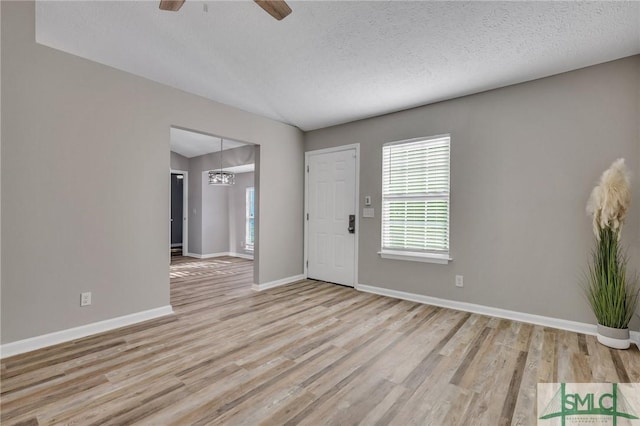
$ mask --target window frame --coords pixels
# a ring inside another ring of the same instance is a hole
[[[244,247],[245,251],[253,252],[255,245],[255,187],[247,187],[245,191],[245,236]],[[253,220],[254,225],[253,230],[254,228],[253,241],[250,241],[251,228],[250,223],[251,220]],[[252,215],[250,214],[253,209],[254,214]],[[250,203],[253,203],[253,207],[252,209]]]
[[[414,138],[410,139],[384,143],[382,147],[381,200],[381,238],[379,254],[381,258],[410,261],[443,264],[448,264],[452,259],[450,256],[451,204],[451,134],[443,134],[434,136]],[[443,139],[447,139],[448,154],[448,178],[446,194],[441,193],[436,196],[428,192],[418,195],[395,195],[396,199],[401,198],[408,201],[412,200],[421,201],[430,199],[434,200],[439,199],[446,199],[447,203],[447,227],[446,231],[447,245],[447,249],[440,251],[427,249],[423,250],[399,249],[387,248],[383,247],[384,241],[385,217],[385,201],[394,197],[385,196],[385,191],[384,164],[385,158],[384,149],[390,146],[402,145],[420,142],[433,142],[434,144],[442,141]]]

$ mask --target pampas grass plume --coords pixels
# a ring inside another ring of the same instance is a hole
[[[622,226],[631,201],[630,176],[623,158],[619,158],[602,174],[598,185],[592,191],[587,204],[587,213],[591,215],[593,220],[593,231],[598,239],[600,236],[600,230],[609,227],[614,231],[619,231]]]

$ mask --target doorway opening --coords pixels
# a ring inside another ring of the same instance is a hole
[[[259,171],[259,146],[253,144],[182,128],[170,127],[171,208],[171,260],[170,277],[181,280],[191,274],[206,274],[212,271],[211,280],[219,275],[243,273],[245,277],[240,280],[250,286],[255,282],[258,244],[259,189],[256,176]],[[177,200],[181,198],[180,190],[182,184],[182,211]],[[177,218],[182,216],[183,224],[181,231]],[[221,182],[220,175],[234,178]],[[251,277],[246,277],[246,270],[252,270]]]

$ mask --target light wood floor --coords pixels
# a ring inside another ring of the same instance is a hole
[[[640,382],[640,351],[612,351],[598,344],[594,337],[361,293],[344,287],[309,280],[257,293],[251,290],[252,262],[234,258],[199,260],[177,257],[171,267],[171,296],[175,315],[1,361],[1,424],[60,424],[87,425],[110,424],[181,425],[198,424],[289,425],[298,424],[457,425],[535,424],[536,384],[540,382]]]

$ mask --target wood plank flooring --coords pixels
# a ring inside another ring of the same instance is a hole
[[[262,292],[251,291],[252,262],[231,257],[201,260],[174,256],[171,267],[171,298],[175,315],[2,360],[1,365],[1,425],[67,424],[72,425],[170,424],[183,425],[225,424],[242,425],[347,425],[471,425],[536,424],[536,386],[538,382],[640,382],[640,353],[637,348],[616,352],[597,344],[595,337],[372,295],[322,282],[304,281]]]

